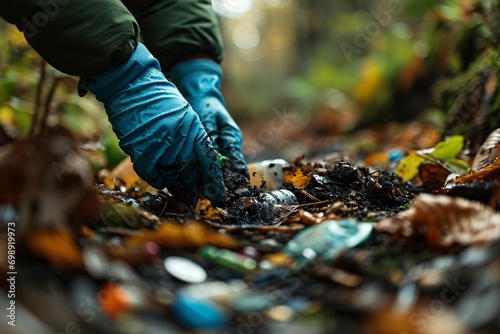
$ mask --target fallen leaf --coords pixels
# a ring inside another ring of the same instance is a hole
[[[199,199],[196,206],[195,211],[195,216],[199,219],[205,219],[222,222],[223,218],[228,215],[226,211],[222,209],[214,207],[209,199]]]
[[[500,161],[498,158],[494,163],[476,172],[472,171],[469,175],[463,175],[458,177],[455,182],[458,183],[484,182],[496,180],[500,175]]]
[[[422,194],[415,202],[413,207],[395,216],[380,221],[376,226],[377,231],[395,235],[399,237],[410,238],[418,234],[422,234],[430,246],[439,250],[447,250],[454,246],[462,247],[467,246],[483,246],[500,237],[500,215],[487,206],[481,203],[460,198],[445,196],[434,196],[427,194]]]
[[[301,169],[297,169],[296,171],[287,170],[285,173],[285,183],[289,185],[294,185],[300,189],[304,189],[309,183],[311,179],[311,177],[303,173]]]
[[[160,219],[155,215],[139,208],[138,206],[130,203],[104,203],[100,215],[100,222],[107,227],[122,227],[132,229],[137,229],[143,227],[150,228],[160,224]]]
[[[133,168],[133,164],[130,157],[127,157],[119,164],[107,175],[105,175],[101,181],[108,186],[113,189],[117,187],[117,185],[123,184],[126,190],[135,188],[138,192],[142,192],[157,193],[157,189],[150,186],[143,180],[139,177]]]
[[[160,226],[158,230],[152,231],[144,231],[138,232],[126,239],[126,243],[133,245],[140,244],[149,241],[155,242],[158,246],[163,247],[177,249],[183,249],[196,248],[207,245],[233,249],[238,247],[238,243],[233,239],[227,235],[219,232],[212,231],[205,226],[198,222],[193,221],[185,224],[181,224],[174,222],[166,222]]]
[[[83,261],[81,253],[73,237],[65,230],[61,229],[51,230],[35,231],[29,232],[26,238],[26,243],[31,253],[43,258],[54,266],[61,268],[68,268],[83,269]]]
[[[479,171],[491,165],[498,159],[500,146],[500,129],[497,129],[491,133],[480,148],[474,159],[471,170],[475,172]]]
[[[77,148],[70,139],[59,135],[55,135],[47,139],[15,143],[2,147],[0,151],[0,183],[2,187],[0,194],[0,203],[8,203],[16,206],[20,217],[17,223],[17,236],[22,236],[25,232],[35,229],[62,229],[66,228],[75,233],[79,227],[85,225],[97,215],[99,208],[98,202],[91,188],[93,184],[93,177],[89,162],[82,156]]]
[[[451,171],[443,166],[435,164],[429,163],[423,163],[418,168],[419,172],[419,176],[422,181],[425,188],[429,190],[436,190],[444,186],[447,178]]]
[[[445,161],[455,158],[463,149],[464,141],[463,136],[453,136],[446,140],[437,144],[433,152],[431,153],[434,158]]]
[[[400,177],[404,181],[408,181],[414,178],[418,173],[418,168],[425,159],[419,156],[415,155],[409,155],[402,160],[398,165],[396,171],[396,175]]]
[[[405,181],[408,181],[414,178],[419,172],[419,166],[425,161],[435,162],[437,160],[450,165],[446,167],[451,168],[457,172],[462,172],[468,168],[467,164],[463,161],[455,158],[463,150],[464,141],[462,136],[453,136],[445,141],[438,143],[435,148],[420,150],[405,157],[399,164],[396,169],[396,175],[400,177]]]
[[[320,223],[326,218],[316,216],[313,214],[307,211],[303,210],[299,210],[298,216],[299,215],[300,222],[306,225],[315,225]]]
[[[441,334],[445,333],[462,334],[467,334],[469,333],[454,313],[451,308],[444,305],[439,311],[439,315],[428,313],[433,315],[431,322],[421,310],[429,310],[433,307],[433,303],[439,299],[435,299],[430,301],[420,301],[414,307],[407,309],[399,309],[393,305],[391,308],[384,307],[378,310],[371,316],[369,321],[365,324],[366,330],[364,333],[377,334]]]

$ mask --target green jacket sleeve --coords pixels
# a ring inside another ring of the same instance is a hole
[[[137,22],[120,0],[17,0],[0,2],[0,16],[7,21],[16,25],[24,34],[29,44],[52,66],[65,73],[72,75],[89,75],[101,72],[112,62],[122,62],[130,57],[137,44],[139,30]]]
[[[163,71],[168,73],[174,64],[186,57],[201,53],[209,54],[216,62],[221,62],[223,57],[223,46],[218,21],[211,4],[211,0],[123,0],[123,2],[132,13],[139,23],[144,42],[153,55],[159,60]]]

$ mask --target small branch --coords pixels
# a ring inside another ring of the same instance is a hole
[[[28,140],[32,139],[35,133],[37,127],[40,110],[42,102],[42,96],[43,86],[45,81],[46,75],[46,63],[43,59],[40,63],[40,75],[36,91],[35,100],[35,106],[30,127],[27,137],[27,141]]]
[[[40,129],[39,136],[43,138],[47,124],[46,123],[48,116],[50,112],[50,106],[52,102],[53,98],[55,92],[59,82],[61,81],[61,77],[56,77],[53,81],[49,91],[44,105],[42,117],[40,123]]]
[[[300,224],[295,225],[279,226],[252,225],[227,225],[219,224],[212,222],[208,220],[203,220],[206,224],[214,228],[220,229],[224,229],[227,233],[239,233],[250,230],[254,231],[263,232],[270,232],[293,233],[297,233],[301,231],[307,227]]]
[[[304,190],[298,187],[294,187],[296,191],[300,192],[300,193],[312,201],[318,203],[316,202],[320,202],[320,200],[314,196],[310,194]]]

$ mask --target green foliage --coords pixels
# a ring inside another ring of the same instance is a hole
[[[455,158],[462,150],[464,144],[464,140],[462,136],[452,136],[447,140],[439,143],[435,146],[434,150],[430,155],[437,160],[448,161]]]
[[[398,165],[396,171],[396,175],[400,177],[405,181],[408,181],[412,179],[418,174],[420,165],[425,162],[438,163],[445,166],[455,172],[462,174],[466,172],[469,166],[466,162],[460,159],[456,158],[462,150],[464,145],[464,138],[457,135],[437,144],[435,148],[417,151],[405,157]]]
[[[20,140],[27,135],[30,128],[34,111],[36,107],[36,90],[40,84],[42,60],[27,43],[21,33],[13,26],[0,21],[0,75],[0,122],[2,126],[10,128]],[[105,157],[107,165],[116,165],[124,156],[115,139],[109,139],[114,137],[101,104],[97,102],[91,93],[81,99],[76,93],[77,77],[69,77],[46,64],[45,79],[41,85],[42,91],[40,105],[45,105],[49,90],[54,80],[58,80],[55,93],[50,105],[50,112],[47,120],[48,126],[60,126],[69,129],[75,136],[83,141],[93,141],[99,138],[104,138],[103,146],[106,150],[97,153]]]

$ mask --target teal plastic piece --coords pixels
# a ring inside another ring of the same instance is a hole
[[[284,248],[285,253],[299,260],[305,261],[310,261],[314,259],[320,259],[326,262],[333,262],[338,256],[341,251],[347,249],[355,247],[366,241],[370,236],[373,230],[373,223],[359,222],[355,219],[343,219],[337,221],[333,220],[324,222],[318,225],[308,228],[295,236]]]

